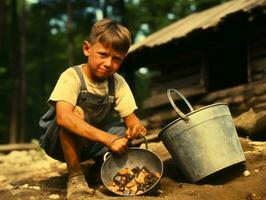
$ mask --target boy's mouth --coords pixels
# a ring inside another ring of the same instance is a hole
[[[99,72],[102,74],[106,75],[110,74],[111,71],[109,70],[103,69],[99,68],[101,69],[98,69],[98,73]]]

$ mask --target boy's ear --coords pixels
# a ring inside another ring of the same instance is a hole
[[[90,54],[90,43],[88,41],[84,41],[83,44],[83,52],[85,56],[89,56]]]

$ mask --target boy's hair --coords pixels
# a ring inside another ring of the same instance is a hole
[[[99,21],[98,21],[93,25],[89,35],[88,40],[91,44],[96,44],[94,43],[99,42],[103,45],[116,51],[126,53],[128,50],[131,44],[131,35],[128,29],[119,23],[111,20],[109,19],[103,19]]]

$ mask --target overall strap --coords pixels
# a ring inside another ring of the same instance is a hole
[[[73,67],[77,73],[79,77],[81,82],[80,91],[85,91],[83,90],[87,91],[87,89],[84,78],[79,66],[77,65],[75,66],[73,66]],[[115,82],[113,74],[112,76],[108,77],[108,95],[114,97],[115,93]]]
[[[73,66],[73,67],[77,73],[79,77],[81,82],[80,91],[84,91],[83,90],[87,91],[87,89],[84,78],[79,66],[77,65],[75,66]]]
[[[114,75],[113,75],[109,77],[108,78],[108,95],[111,96],[115,96],[115,84]]]

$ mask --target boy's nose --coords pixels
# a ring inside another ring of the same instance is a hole
[[[111,67],[112,65],[112,59],[113,58],[110,57],[106,58],[105,63],[105,64],[107,67]]]

